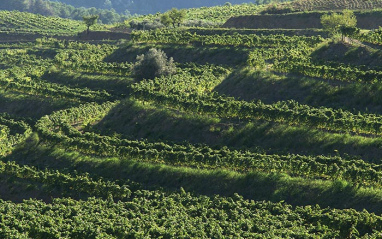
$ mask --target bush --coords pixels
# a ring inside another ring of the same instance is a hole
[[[356,27],[357,21],[356,17],[353,12],[354,11],[347,10],[343,10],[342,14],[333,12],[332,14],[325,14],[321,16],[321,23],[323,27],[323,29],[330,33],[330,34],[334,36],[340,32],[341,27]]]
[[[187,21],[183,22],[183,26],[188,27],[199,27],[208,28],[219,27],[220,25],[221,24],[212,21],[200,20],[185,20]]]
[[[152,30],[161,28],[166,27],[157,19],[155,19],[151,21],[147,20],[139,21],[133,20],[129,22],[130,29],[131,28],[137,30]]]
[[[267,6],[268,7],[259,13],[262,14],[281,14],[290,13],[294,12],[293,8],[290,6],[278,4],[271,4]]]
[[[165,75],[171,75],[176,73],[176,67],[172,57],[169,60],[167,56],[162,50],[158,50],[152,47],[146,54],[138,55],[137,58],[137,62],[133,66],[132,70],[134,75],[137,79],[153,79],[153,78]]]

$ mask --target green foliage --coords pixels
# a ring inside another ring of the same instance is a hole
[[[229,6],[216,6],[212,7],[192,8],[188,8],[184,10],[186,12],[184,22],[191,21],[197,22],[201,21],[210,23],[210,25],[216,26],[224,23],[231,17],[245,15],[250,15],[255,14],[264,7],[254,4],[250,3],[245,3],[241,4]],[[147,15],[132,17],[131,21],[140,22],[152,22],[159,21],[161,15],[155,14],[157,15]],[[163,14],[169,14],[167,12]]]
[[[294,12],[293,8],[289,5],[284,5],[274,3],[267,5],[267,7],[259,13],[263,14],[282,14]]]
[[[137,56],[137,60],[133,67],[133,73],[137,79],[152,79],[156,77],[163,76],[168,76],[174,74],[176,71],[176,67],[173,58],[168,59],[167,55],[163,51],[152,48],[145,54]]]
[[[93,7],[89,8],[79,7],[81,8],[76,8],[71,5],[64,4],[64,3],[56,1],[40,0],[7,0],[9,1],[0,3],[0,10],[8,10],[12,11],[14,10],[24,12],[28,12],[36,14],[40,14],[44,16],[52,16],[57,17],[68,18],[76,20],[82,20],[82,16],[95,15],[100,15],[100,21],[105,24],[109,24],[117,22],[122,22],[128,18],[130,14],[127,10],[123,13],[118,13],[113,9],[97,9]]]
[[[99,17],[98,15],[93,15],[89,16],[84,16],[83,19],[84,22],[87,27],[87,31],[89,34],[89,31],[90,27],[96,24]]]
[[[382,27],[379,27],[379,29],[377,29],[370,31],[366,33],[360,34],[358,34],[356,38],[360,40],[361,41],[372,43],[378,45],[382,45]]]
[[[43,38],[27,43],[0,43],[0,112],[15,112],[20,116],[39,115],[35,118],[21,118],[0,113],[0,181],[12,187],[8,192],[3,188],[3,197],[10,196],[24,184],[29,184],[34,196],[33,186],[47,193],[41,197],[49,203],[31,199],[20,203],[1,201],[0,238],[136,238],[140,237],[163,238],[261,238],[324,238],[379,237],[381,230],[382,218],[365,210],[380,213],[382,177],[381,157],[378,153],[381,145],[382,119],[379,107],[382,75],[380,66],[356,66],[337,62],[317,61],[310,54],[324,39],[320,37],[274,35],[261,31],[213,29],[177,29],[150,31],[136,31],[132,33],[133,42],[122,45],[94,42],[90,43]],[[161,51],[151,47],[159,45],[172,55],[176,52],[203,51],[206,61],[214,58],[214,54],[231,59],[234,55],[221,56],[227,52],[240,52],[249,64],[244,68],[254,74],[248,77],[250,97],[243,97],[243,77],[247,77],[236,64],[231,67],[209,64],[200,65],[187,63],[176,64]],[[4,28],[8,24],[33,31],[46,28],[45,33],[51,34],[67,26],[58,20],[36,17],[29,24],[25,14],[7,12],[2,19]],[[188,19],[209,14],[218,22],[225,18],[222,14],[239,14],[255,8],[247,4],[239,8],[234,5],[186,11]],[[334,97],[344,92],[348,95],[365,90],[361,105],[349,103],[346,109]],[[301,78],[299,86],[279,72],[311,76],[315,79]],[[155,127],[164,130],[162,136],[146,128],[146,117],[155,118]],[[187,125],[176,140],[168,136],[174,124]],[[157,111],[164,112],[171,122],[170,126],[156,119]],[[135,64],[126,60],[128,54],[134,56],[146,51]],[[115,121],[115,116],[130,114],[133,121]],[[201,141],[186,135],[208,131]],[[345,146],[349,151],[325,150],[333,146]],[[373,101],[373,114],[361,108],[370,104],[366,101]],[[122,101],[139,105],[138,109],[126,108]],[[319,99],[303,99],[318,95],[326,89],[330,90]],[[380,39],[376,30],[368,36],[371,41]],[[77,25],[61,34],[86,28]],[[296,151],[289,148],[305,140]],[[234,87],[223,93],[224,84]],[[307,93],[302,96],[298,92],[303,86]],[[124,131],[115,130],[116,122],[120,128],[129,128]],[[236,191],[247,198],[264,201],[244,200]],[[261,92],[265,87],[267,83],[272,90]],[[319,88],[324,78],[327,88]],[[283,200],[294,205],[272,202]],[[152,17],[159,23],[160,14]],[[198,195],[188,193],[191,187]],[[350,28],[344,34],[353,35]],[[60,198],[67,196],[83,200]],[[56,20],[58,25],[48,29]],[[213,196],[217,193],[231,196]],[[135,82],[131,75],[141,80]]]
[[[339,33],[342,26],[345,27],[356,27],[357,21],[357,20],[353,12],[349,10],[343,10],[343,12],[341,13],[337,13],[333,12],[332,14],[325,14],[321,16],[321,23],[323,27],[323,29],[329,32],[333,35]]]
[[[200,95],[194,92],[186,95],[175,91],[169,91],[172,89],[163,87],[165,79],[161,78],[163,83],[156,81],[155,83],[143,81],[138,85],[133,85],[136,97],[149,99],[185,109],[191,109],[195,112],[214,114],[226,118],[232,118],[237,117],[243,119],[261,119],[280,122],[287,121],[291,124],[299,125],[304,124],[311,126],[340,132],[345,131],[350,131],[356,133],[363,133],[380,135],[382,132],[382,118],[376,115],[370,114],[355,114],[341,109],[337,110],[323,107],[317,108],[300,104],[292,100],[288,101],[282,101],[271,104],[265,104],[259,100],[255,102],[240,101],[233,98],[221,96],[217,94],[205,95]]]
[[[243,172],[257,170],[264,172],[280,172],[312,178],[322,176],[333,179],[343,179],[357,184],[368,185],[382,185],[382,171],[378,164],[368,163],[361,160],[349,160],[338,157],[287,155],[269,155],[229,149],[225,147],[219,148],[211,148],[207,146],[171,144],[160,142],[151,143],[143,141],[121,139],[117,137],[103,136],[98,134],[87,132],[83,134],[72,126],[76,122],[80,121],[85,126],[104,117],[120,102],[108,102],[101,105],[89,104],[67,110],[59,111],[49,116],[41,118],[36,125],[38,131],[46,141],[61,145],[67,149],[75,149],[87,154],[105,156],[133,157],[135,160],[164,163],[170,165],[179,165],[203,168],[217,168],[222,167]],[[192,83],[184,82],[184,86],[201,87],[197,82]],[[174,88],[168,91],[175,91],[175,88],[181,88],[172,81]],[[189,109],[192,113],[198,110],[197,106]],[[213,108],[208,104],[206,108]],[[227,109],[232,113],[232,109]],[[225,104],[220,106],[224,108]],[[146,95],[146,99],[150,96]],[[162,97],[162,101],[166,98]]]
[[[13,12],[5,11],[0,11],[0,23],[1,33],[26,34],[54,35],[74,35],[81,31],[84,31],[86,28],[82,22],[72,20],[64,19],[53,17],[47,17],[39,15],[23,12],[11,11]]]
[[[9,115],[5,114],[0,114],[0,158],[12,152],[14,146],[22,142],[29,137],[32,132],[31,127],[25,122],[21,120],[16,120],[12,119]]]
[[[62,190],[67,192],[74,191],[78,193],[85,193],[89,195],[101,197],[106,199],[109,195],[113,195],[117,199],[124,200],[131,195],[131,191],[125,186],[122,187],[115,183],[110,181],[106,181],[102,179],[96,180],[92,179],[88,174],[81,175],[79,174],[75,175],[67,174],[58,171],[48,170],[37,170],[36,168],[27,166],[21,166],[13,162],[0,162],[0,175],[5,175],[10,177],[22,179],[44,184],[45,188],[50,188],[51,190],[59,188]]]
[[[169,15],[168,13],[164,13],[166,14],[162,14],[160,17],[160,22],[167,27],[171,25],[172,24],[172,20]]]
[[[157,43],[186,44],[196,44],[209,45],[230,46],[263,47],[286,44],[291,45],[294,43],[305,41],[310,47],[322,41],[322,37],[302,37],[296,36],[290,37],[282,34],[272,35],[242,34],[237,33],[233,34],[211,34],[197,34],[196,32],[192,33],[186,30],[180,29],[168,29],[162,30],[144,31],[136,31],[132,33],[132,40],[135,42]]]
[[[378,0],[355,0],[351,1],[343,0],[324,0],[326,1],[318,0],[297,0],[290,3],[291,6],[298,11],[327,11],[329,10],[334,11],[338,11],[346,9],[353,10],[370,10],[382,8],[382,2]]]
[[[340,26],[340,29],[339,29],[342,35],[342,39],[344,39],[344,37],[358,37],[356,36],[360,33],[360,29],[354,26],[349,26],[344,25]]]
[[[182,9],[183,10],[179,10],[175,8],[173,8],[168,12],[168,16],[171,20],[171,24],[172,24],[174,28],[177,24],[178,28],[182,23],[184,20],[186,16],[186,11]]]
[[[185,235],[194,238],[234,237],[247,238],[263,237],[265,234],[272,238],[283,237],[299,238],[310,237],[319,237],[340,238],[340,236],[358,235],[368,237],[378,237],[381,229],[381,217],[365,211],[360,212],[350,209],[336,210],[314,206],[302,206],[294,207],[282,202],[257,202],[245,200],[242,196],[236,194],[231,197],[220,197],[194,196],[186,192],[166,194],[160,191],[137,190],[133,194],[131,201],[114,203],[112,199],[103,199],[91,198],[85,201],[79,201],[71,199],[55,199],[49,204],[36,200],[28,200],[19,204],[1,200],[0,212],[3,216],[0,226],[4,229],[0,232],[0,237],[7,238],[16,237],[20,238],[29,236],[36,238],[50,237],[55,238],[96,238],[102,236],[106,238],[122,238],[126,237],[137,238],[141,237],[154,238],[179,238]],[[171,220],[164,224],[164,220]],[[74,218],[77,220],[71,220],[67,218]]]

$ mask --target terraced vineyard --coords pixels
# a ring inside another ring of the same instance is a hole
[[[382,234],[382,115],[381,53],[377,31],[348,44],[317,36],[297,36],[290,30],[282,31],[219,29],[183,28],[133,32],[131,40],[94,43],[44,38],[22,43],[5,43],[0,45],[0,197],[1,203],[0,238],[247,238],[379,238]],[[133,74],[136,57],[154,47],[163,51],[176,62],[176,72],[172,75],[140,80]],[[17,19],[20,13],[11,13],[10,19]],[[54,34],[59,30],[47,29],[45,33]]]
[[[11,11],[0,11],[0,33],[3,34],[21,34],[37,34],[43,36],[50,36],[54,35],[59,36],[70,36],[78,34],[78,33],[86,30],[86,26],[82,21],[77,21],[55,17],[47,17],[40,15],[33,14],[25,12]],[[92,28],[99,30],[104,29],[104,26],[99,25]]]
[[[260,11],[264,8],[264,6],[252,3],[244,4],[246,3],[238,5],[231,5],[227,4],[222,6],[195,8],[186,9],[186,21],[204,21],[217,23],[222,24],[231,17],[236,16],[246,15],[250,15]],[[138,21],[145,20],[152,20],[158,17],[157,15],[148,15],[144,15],[131,18]]]
[[[73,34],[86,29],[85,25],[78,21],[64,20],[60,18],[46,17],[39,15],[21,12],[17,12],[1,11],[0,18],[0,27],[1,31],[9,32],[26,33],[49,34],[56,34],[60,35],[65,34]]]
[[[382,8],[382,0],[340,0],[342,1],[334,0],[299,0],[291,3],[291,5],[295,10],[299,11],[303,11],[324,10],[322,11],[334,10],[351,9],[358,10],[371,9]]]

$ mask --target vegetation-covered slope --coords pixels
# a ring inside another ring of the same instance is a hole
[[[0,45],[0,183],[1,206],[0,237],[53,238],[195,237],[200,238],[230,237],[303,238],[378,238],[382,230],[382,158],[380,153],[382,129],[382,74],[379,62],[381,39],[378,31],[339,40],[324,38],[317,29],[307,31],[212,29],[169,27],[157,30],[132,31],[130,40],[108,41],[80,41],[43,38],[25,43],[4,43]],[[176,63],[176,72],[149,79],[140,79],[135,70],[137,55],[146,54],[153,47],[163,50]],[[223,19],[219,12],[208,19]]]
[[[6,1],[0,2],[0,10],[6,10],[11,11],[15,10],[24,12],[24,11],[32,13],[39,14],[46,16],[51,16],[74,19],[75,20],[82,20],[83,16],[94,15],[99,15],[99,21],[105,24],[111,24],[124,21],[134,16],[141,14],[156,14],[160,12],[165,12],[173,8],[193,8],[192,12],[202,10],[203,13],[209,7],[215,6],[220,8],[224,5],[233,8],[234,13],[237,5],[231,5],[246,2],[252,5],[269,3],[273,0],[268,0],[254,3],[250,1],[240,1],[226,2],[221,0],[205,1],[173,1],[167,0],[157,1],[149,0],[127,1],[114,0],[78,1],[63,0],[61,1],[39,0],[8,0]],[[226,18],[230,16],[223,12],[219,16]],[[200,17],[196,20],[207,19]]]
[[[85,30],[87,28],[83,22],[71,20],[66,20],[61,18],[51,17],[45,17],[45,16],[28,13],[15,11],[0,11],[0,28],[2,32],[19,33],[32,33],[44,35],[73,35],[80,32]]]
[[[298,11],[302,11],[323,10],[325,11],[330,10],[341,10],[345,9],[360,10],[375,9],[382,8],[382,0],[299,0],[291,2],[290,5],[294,10]]]
[[[174,7],[179,9],[184,8],[198,8],[209,7],[223,5],[228,1],[220,0],[212,0],[204,1],[200,0],[188,1],[180,0],[182,1],[168,0],[159,0],[161,1],[147,0],[128,1],[114,0],[107,1],[99,0],[94,1],[86,0],[79,1],[69,0],[59,0],[61,2],[72,5],[78,7],[84,6],[85,7],[108,8],[113,8],[120,12],[127,10],[132,14],[154,14],[158,12],[164,12],[169,10]],[[237,0],[229,1],[228,5],[234,4],[249,3],[255,3],[264,4],[272,2],[272,0],[267,0],[252,2],[254,1]]]
[[[83,16],[94,15],[98,15],[100,20],[105,24],[109,24],[117,22],[121,22],[130,17],[130,13],[126,10],[126,12],[118,14],[114,9],[109,9],[102,7],[98,9],[93,7],[91,8],[86,8],[82,7],[76,8],[71,5],[68,5],[58,1],[40,0],[26,0],[28,1],[20,0],[8,0],[0,2],[0,10],[15,11],[27,12],[47,16],[52,16],[57,17],[68,18],[78,20],[82,20]]]

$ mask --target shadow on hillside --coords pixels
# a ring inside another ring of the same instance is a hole
[[[24,200],[35,199],[44,201],[46,203],[51,203],[55,197],[56,198],[69,197],[76,200],[85,200],[91,196],[84,193],[80,193],[70,190],[59,187],[48,187],[39,182],[32,180],[17,178],[13,176],[1,175],[0,178],[0,199],[17,203],[23,202]]]
[[[325,62],[335,62],[348,65],[357,66],[367,70],[374,69],[379,71],[382,63],[382,46],[376,45],[370,43],[364,42],[346,37],[344,42],[342,41],[334,41],[324,45],[314,51],[311,55],[313,60],[321,64],[325,64]]]
[[[38,96],[26,95],[21,96],[16,93],[9,95],[0,94],[0,112],[5,112],[15,116],[29,118],[38,119],[45,115],[49,115],[54,111],[60,110],[68,107],[72,107],[78,105],[78,103],[72,102],[64,99],[60,99],[44,98],[46,97],[40,98]]]
[[[207,143],[214,144],[219,143],[220,131],[227,127],[224,123],[213,117],[184,113],[155,104],[156,105],[143,104],[131,99],[126,99],[115,107],[100,121],[90,129],[105,135],[110,135],[117,134],[124,138],[133,139],[146,139],[154,141],[159,140],[182,142],[186,141],[192,143]]]
[[[350,83],[306,77],[301,75],[293,74],[279,74],[271,72],[261,72],[253,70],[249,68],[238,68],[225,79],[220,85],[216,86],[214,90],[218,93],[248,101],[259,100],[267,104],[271,104],[278,101],[294,100],[302,104],[318,107],[341,108],[355,113],[362,112],[382,114],[382,97],[378,92],[382,92],[382,84],[378,83],[374,84]]]
[[[109,112],[110,113],[90,129],[102,135],[118,135],[123,138],[135,140],[163,141],[181,143],[187,142],[195,144],[204,144],[214,147],[220,147],[227,146],[232,148],[245,150],[249,149],[258,152],[285,154],[320,155],[332,155],[336,152],[342,153],[374,162],[380,162],[380,147],[382,141],[378,139],[365,139],[361,137],[353,137],[345,132],[336,134],[331,133],[304,126],[298,127],[260,120],[245,121],[236,119],[220,119],[212,116],[181,112],[158,105],[144,105],[129,99],[123,101]]]
[[[272,174],[252,173],[242,174],[221,170],[208,170],[174,167],[157,164],[151,164],[125,159],[95,158],[53,147],[49,147],[32,140],[20,147],[4,161],[15,161],[21,164],[33,165],[39,169],[48,168],[65,172],[88,172],[90,176],[94,178],[103,177],[107,179],[124,181],[133,191],[139,189],[163,189],[167,191],[177,190],[181,187],[190,192],[211,196],[218,194],[222,196],[232,196],[237,193],[247,199],[272,201],[277,202],[283,200],[287,203],[294,205],[313,205],[317,204],[322,207],[343,208],[353,208],[357,210],[366,210],[376,213],[382,213],[382,208],[370,194],[360,195],[353,187],[342,182],[336,182],[309,183],[301,179],[293,179],[281,174]],[[29,195],[26,192],[25,197]]]
[[[63,72],[47,72],[40,78],[43,80],[54,83],[62,84],[70,87],[81,88],[88,88],[92,90],[99,91],[105,90],[111,94],[115,96],[122,97],[129,94],[129,86],[133,83],[133,79],[126,77],[93,73],[73,73]]]

